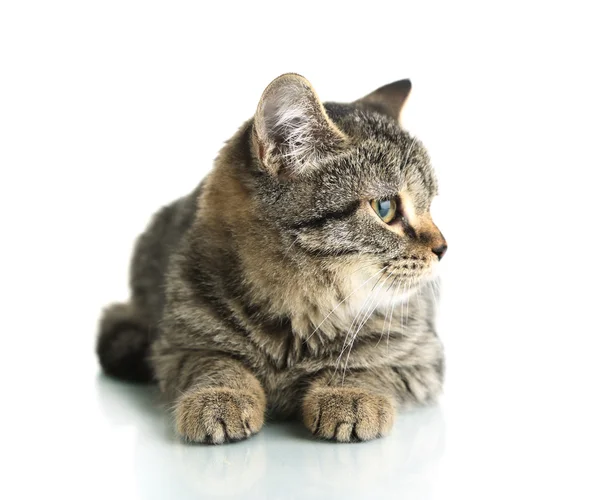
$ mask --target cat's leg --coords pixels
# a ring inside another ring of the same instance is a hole
[[[224,354],[193,350],[164,350],[157,348],[153,360],[157,376],[162,390],[173,397],[176,429],[179,435],[185,439],[194,442],[220,443],[245,439],[258,432],[263,425],[266,406],[266,399],[264,391],[256,377],[239,361]]]
[[[432,402],[440,392],[442,384],[442,369],[437,366],[395,367],[388,367],[371,370],[357,370],[346,373],[344,377],[339,373],[324,372],[312,381],[304,397],[302,409],[304,423],[309,430],[318,437],[344,442],[368,440],[384,436],[391,431],[397,409]]]

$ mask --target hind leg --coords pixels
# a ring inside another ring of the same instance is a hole
[[[107,374],[125,380],[136,382],[152,382],[153,376],[148,359],[151,341],[151,328],[131,303],[118,303],[107,307],[104,311],[100,324],[100,329],[97,344],[96,351],[103,369]]]

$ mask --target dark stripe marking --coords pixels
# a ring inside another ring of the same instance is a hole
[[[344,248],[330,249],[328,248],[316,249],[305,247],[298,243],[299,248],[301,248],[303,252],[313,257],[336,257],[348,255],[357,254],[361,251],[357,249],[342,249]]]
[[[339,220],[347,218],[351,216],[356,212],[360,205],[360,201],[354,201],[346,207],[341,210],[328,212],[320,216],[292,224],[288,226],[291,229],[317,229],[323,227],[329,220]]]

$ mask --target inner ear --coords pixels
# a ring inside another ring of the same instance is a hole
[[[265,90],[259,103],[255,116],[255,129],[258,154],[263,164],[270,172],[280,174],[284,169],[287,175],[296,175],[307,169],[315,168],[322,158],[338,151],[346,144],[347,140],[345,136],[331,121],[316,93],[308,81],[302,76],[295,74],[285,74],[274,80]]]
[[[372,109],[390,117],[399,122],[401,113],[405,103],[411,91],[412,85],[409,79],[404,79],[389,84],[382,87],[362,98],[355,101],[355,104],[365,108]]]

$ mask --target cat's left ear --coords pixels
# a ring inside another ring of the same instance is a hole
[[[317,166],[320,160],[329,155],[342,150],[348,141],[347,137],[338,129],[328,116],[316,93],[309,82],[300,75],[289,73],[276,78],[264,91],[255,114],[254,125],[257,153],[264,167],[272,174],[287,177],[293,177]]]
[[[399,123],[401,113],[405,103],[411,91],[412,85],[409,79],[404,79],[381,87],[373,92],[354,102],[358,105],[373,109],[398,121]]]

